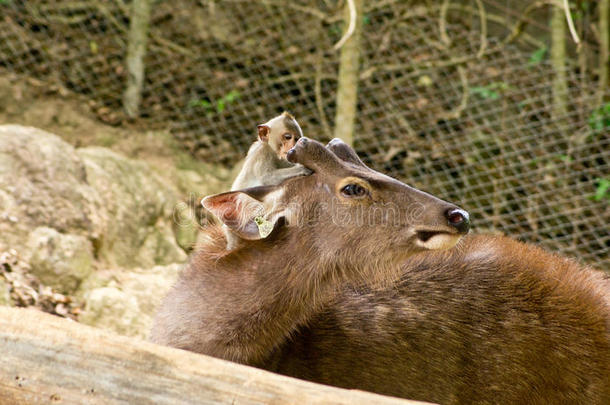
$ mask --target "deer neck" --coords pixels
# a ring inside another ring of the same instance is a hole
[[[296,245],[280,241],[270,247],[261,245],[238,250],[220,258],[209,262],[206,266],[205,278],[202,284],[210,319],[206,319],[206,328],[213,349],[210,354],[235,361],[252,365],[258,365],[299,326],[303,324],[324,304],[330,301],[335,295],[337,284],[330,276],[331,272],[324,272],[324,265],[320,261],[311,259],[312,253],[305,254],[306,249],[294,249]]]

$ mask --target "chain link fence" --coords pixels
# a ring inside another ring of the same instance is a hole
[[[600,50],[593,26],[594,6],[577,15],[585,49],[566,61],[565,70],[558,71],[548,58],[547,8],[541,7],[522,19],[529,3],[516,0],[435,2],[381,0],[365,2],[362,13],[361,64],[358,74],[358,100],[353,145],[371,167],[465,207],[472,213],[475,232],[499,232],[542,245],[608,271],[610,264],[610,104],[602,102],[609,89],[601,89],[594,68]],[[295,114],[307,136],[325,141],[333,137],[340,52],[332,47],[343,36],[344,1],[214,0],[153,1],[139,117],[130,119],[123,111],[123,96],[128,75],[125,62],[132,2],[120,0],[23,1],[0,0],[0,70],[35,78],[88,98],[101,122],[128,127],[170,130],[182,147],[203,161],[231,167],[240,160],[255,137],[255,126],[285,109]],[[552,81],[564,76],[567,106],[558,106]]]

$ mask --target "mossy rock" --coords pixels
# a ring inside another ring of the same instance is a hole
[[[45,227],[39,227],[32,232],[27,243],[29,254],[30,271],[45,285],[49,286],[63,293],[72,294],[79,286],[83,280],[90,276],[93,270],[93,247],[87,238],[80,235],[62,234],[51,228]]]

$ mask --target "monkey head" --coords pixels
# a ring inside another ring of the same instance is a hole
[[[258,126],[258,137],[260,141],[268,143],[280,159],[286,159],[286,154],[296,143],[303,135],[301,128],[295,118],[289,112],[283,112],[283,113],[264,124]]]

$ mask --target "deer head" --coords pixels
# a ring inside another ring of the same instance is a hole
[[[310,175],[291,178],[276,186],[263,186],[206,197],[201,203],[243,239],[252,241],[257,249],[278,250],[288,259],[287,252],[318,264],[323,263],[335,267],[360,269],[377,265],[397,263],[416,252],[452,248],[469,229],[469,217],[467,212],[450,203],[446,202],[369,168],[361,161],[353,149],[338,139],[334,139],[325,147],[319,142],[302,137],[287,155],[289,161],[302,164],[314,172]]]

